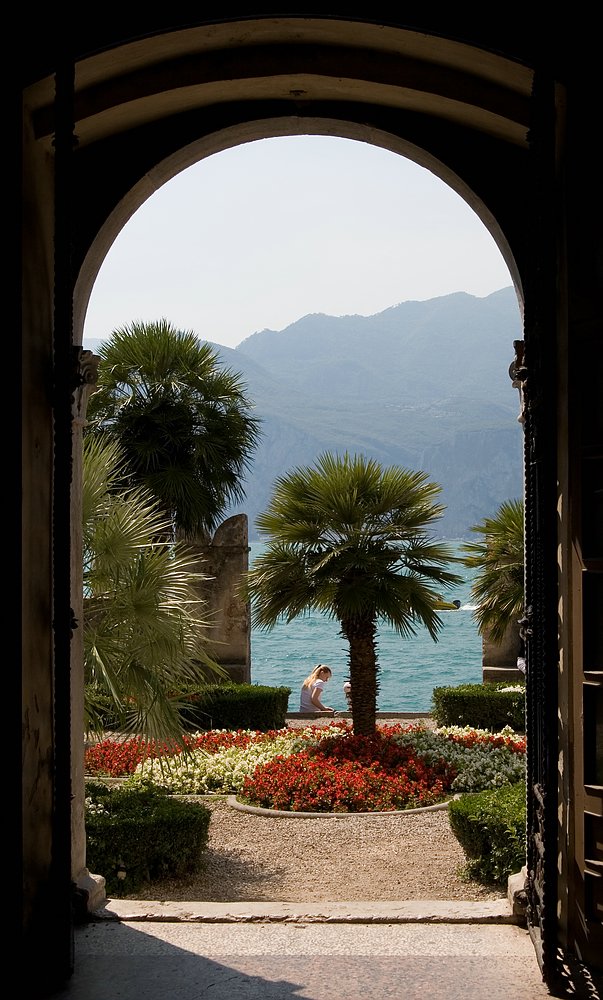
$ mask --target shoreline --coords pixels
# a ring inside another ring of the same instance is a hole
[[[352,712],[348,710],[342,711],[336,710],[333,712],[310,712],[306,713],[298,712],[286,712],[286,719],[305,719],[328,718],[352,718]],[[431,713],[426,711],[407,711],[403,712],[387,711],[377,711],[375,717],[383,719],[387,718],[400,719],[431,718]]]
[[[349,711],[336,711],[332,713],[323,712],[313,713],[287,712],[285,718],[285,723],[288,728],[303,728],[309,725],[327,725],[333,721],[345,720],[351,722],[353,714]],[[426,712],[376,712],[377,723],[395,724],[405,721],[412,723],[421,723],[430,728],[436,728],[436,724],[431,714]]]

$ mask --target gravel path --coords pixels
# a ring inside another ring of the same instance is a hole
[[[225,799],[203,801],[212,811],[209,845],[202,874],[185,880],[161,880],[129,898],[168,901],[209,901],[218,902],[251,901],[295,902],[302,901],[398,901],[422,899],[475,901],[502,899],[506,894],[501,890],[491,890],[461,878],[459,871],[465,861],[462,849],[451,831],[446,810],[391,816],[386,815],[312,818],[273,817],[241,812],[229,806]]]
[[[162,880],[129,897],[167,901],[203,901],[222,902],[249,901],[300,902],[402,901],[422,899],[476,901],[505,898],[506,891],[483,887],[462,877],[461,871],[465,861],[463,850],[450,828],[447,810],[416,812],[408,814],[309,818],[277,817],[242,812],[228,805],[225,798],[203,800],[212,812],[209,843],[202,874],[185,880]],[[293,720],[287,724],[298,727],[309,724],[307,720]]]

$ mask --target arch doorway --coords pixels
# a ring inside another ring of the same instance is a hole
[[[524,344],[516,366],[525,408],[526,569],[529,757],[528,848],[530,929],[544,977],[551,982],[568,955],[596,966],[601,954],[601,766],[603,573],[601,523],[601,388],[596,261],[599,231],[591,206],[595,177],[584,130],[585,98],[595,77],[587,58],[571,73],[562,46],[481,26],[474,18],[407,24],[342,16],[230,15],[204,22],[100,20],[91,31],[63,33],[38,19],[38,32],[20,67],[24,209],[21,297],[23,371],[22,734],[20,855],[23,859],[24,938],[62,975],[71,967],[73,813],[71,803],[78,676],[78,552],[77,425],[79,394],[88,377],[79,348],[86,305],[101,261],[120,228],[152,191],[199,158],[249,139],[298,134],[337,135],[383,145],[433,169],[469,202],[497,241],[524,306]],[[50,936],[43,915],[51,900],[56,918]]]

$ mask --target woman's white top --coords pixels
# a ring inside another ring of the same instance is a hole
[[[319,711],[312,701],[312,693],[318,688],[321,695],[325,685],[325,681],[321,680],[317,680],[311,687],[302,687],[300,697],[300,712],[314,712]]]

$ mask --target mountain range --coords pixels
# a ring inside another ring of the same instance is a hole
[[[522,323],[516,294],[511,285],[480,299],[463,291],[423,301],[406,301],[371,316],[309,314],[280,331],[266,329],[252,334],[233,349],[209,341],[224,366],[240,374],[262,425],[262,436],[245,483],[246,501],[226,513],[248,513],[251,541],[257,538],[254,519],[267,504],[274,480],[296,466],[312,464],[323,451],[362,453],[384,464],[424,471],[442,487],[441,501],[447,506],[436,532],[446,538],[468,538],[471,526],[494,514],[502,501],[523,495],[523,435],[518,419],[519,399],[507,372],[514,357],[513,340],[522,339]],[[84,348],[96,350],[101,340],[84,341]]]

